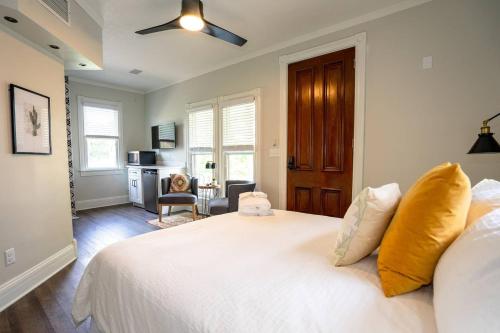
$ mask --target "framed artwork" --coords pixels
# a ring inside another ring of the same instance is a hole
[[[48,155],[52,154],[51,147],[50,105],[50,98],[22,87],[10,83],[10,95],[12,124],[13,150],[13,154],[35,154]]]

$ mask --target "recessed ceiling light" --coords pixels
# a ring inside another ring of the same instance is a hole
[[[56,49],[57,50],[61,48],[59,46],[54,44],[50,44],[49,47],[53,49]]]
[[[88,66],[84,63],[80,63],[79,66],[83,67]]]
[[[18,23],[18,20],[15,18],[8,16],[4,16],[4,19],[9,22],[12,23]]]
[[[136,69],[131,70],[129,73],[132,74],[137,75],[143,72],[141,71],[143,70]]]

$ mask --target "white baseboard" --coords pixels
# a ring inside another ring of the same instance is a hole
[[[34,289],[47,280],[77,258],[77,247],[76,240],[73,240],[73,243],[69,245],[43,261],[14,278],[1,285],[0,286],[0,312]]]
[[[96,199],[84,200],[76,201],[76,210],[85,210],[89,209],[109,206],[130,203],[128,195],[123,195],[121,196],[117,196],[101,198]]]

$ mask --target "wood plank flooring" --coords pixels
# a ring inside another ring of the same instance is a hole
[[[78,250],[79,256],[77,260],[5,310],[0,313],[0,333],[23,332],[35,333],[54,332],[58,333],[75,332],[82,333],[90,331],[90,321],[88,320],[76,328],[71,319],[71,308],[72,300],[80,279],[88,262],[97,252],[106,246],[118,241],[159,229],[145,222],[147,220],[156,218],[156,215],[130,205],[115,206],[78,212],[79,219],[73,220],[74,237],[78,243]]]

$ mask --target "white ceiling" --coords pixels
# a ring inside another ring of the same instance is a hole
[[[182,30],[167,31],[145,36],[141,36],[133,33],[137,30],[161,24],[176,18],[180,14],[181,0],[84,0],[88,5],[103,17],[103,35],[104,71],[67,71],[70,76],[122,86],[142,91],[149,91],[190,78],[270,49],[302,36],[364,16],[384,12],[396,11],[425,1],[419,0],[235,0],[204,0],[204,18],[247,39],[248,43],[241,48],[201,33],[195,33]],[[134,68],[144,70],[139,76],[127,73]]]

